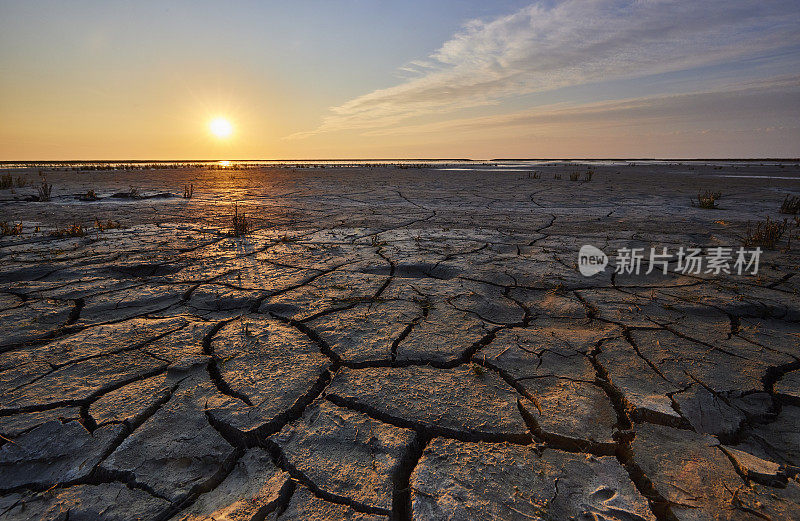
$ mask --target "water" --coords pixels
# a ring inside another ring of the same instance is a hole
[[[457,159],[379,159],[375,160],[256,160],[164,161],[150,160],[134,161],[0,161],[0,170],[6,169],[87,170],[134,169],[174,169],[181,168],[240,169],[266,167],[321,168],[327,167],[348,168],[391,166],[423,167],[447,170],[524,171],[535,167],[558,166],[643,166],[648,165],[733,167],[756,166],[789,166],[800,167],[797,159],[777,160],[633,160],[607,159],[565,160],[536,159],[526,160],[479,160]]]

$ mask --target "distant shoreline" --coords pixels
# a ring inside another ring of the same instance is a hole
[[[589,157],[579,158],[502,158],[480,159],[454,158],[378,158],[324,159],[193,159],[189,160],[179,159],[113,159],[91,160],[87,159],[77,160],[0,160],[0,165],[35,165],[58,164],[146,164],[171,163],[195,164],[212,163],[226,161],[233,163],[274,163],[278,164],[299,162],[306,163],[341,163],[364,162],[474,162],[541,161],[627,161],[631,162],[640,161],[700,162],[715,161],[756,162],[800,162],[800,158],[774,158],[770,157],[758,158],[730,158],[726,157],[710,158],[671,158],[641,157],[635,158]]]

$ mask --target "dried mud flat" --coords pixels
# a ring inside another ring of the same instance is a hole
[[[0,192],[1,220],[23,223],[23,234],[0,239],[0,520],[125,520],[506,519],[701,520],[800,519],[800,312],[797,247],[764,253],[759,276],[613,276],[611,270],[587,279],[576,271],[577,250],[590,243],[610,253],[621,247],[739,246],[747,221],[775,217],[785,194],[800,192],[800,180],[768,178],[800,176],[796,165],[598,165],[590,182],[568,180],[573,166],[551,165],[494,171],[383,167],[47,173],[54,188],[52,202],[23,202],[32,187]],[[51,237],[49,231],[77,222],[89,227],[95,219],[116,219],[124,226],[72,238]],[[245,211],[254,230],[240,238],[228,234],[232,202]],[[692,208],[688,200],[705,188],[723,192],[719,210]],[[141,194],[173,192],[177,198],[111,199],[132,184]],[[95,189],[99,201],[79,202],[76,195]],[[192,200],[179,197],[188,182],[196,189]],[[538,180],[521,170],[540,170]]]

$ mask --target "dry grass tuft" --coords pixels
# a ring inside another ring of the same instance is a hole
[[[800,211],[800,197],[787,195],[782,204],[779,211],[780,214],[797,215]]]
[[[191,199],[193,196],[193,190],[194,192],[193,184],[188,184],[190,185],[184,185],[184,191],[183,198],[187,199]]]
[[[470,362],[470,367],[472,371],[477,377],[481,377],[485,375],[485,370],[482,366],[478,364],[473,361],[474,362]]]
[[[6,174],[0,175],[0,189],[9,189],[13,187],[13,178],[11,174],[9,173],[10,174]]]
[[[53,185],[47,183],[46,179],[43,179],[40,186],[37,188],[38,194],[38,201],[42,202],[46,202],[51,201],[51,194]]]
[[[749,247],[761,247],[767,249],[774,250],[786,230],[788,223],[786,219],[782,221],[772,221],[768,216],[765,221],[757,222],[754,228],[748,221],[747,233],[743,241],[744,246]]]
[[[13,236],[20,235],[22,231],[22,223],[10,224],[6,221],[0,221],[0,236]]]
[[[96,193],[93,189],[89,189],[86,194],[79,197],[79,200],[84,201],[95,201],[99,199]]]
[[[594,173],[594,171],[592,170],[587,170],[587,171],[584,175],[583,181],[585,182],[589,182],[592,180]]]
[[[83,237],[87,234],[81,224],[73,223],[70,227],[56,230],[49,234],[53,237],[59,238],[74,237]]]
[[[575,171],[571,173],[570,174],[570,181],[579,181],[580,179],[580,172],[576,171]]]
[[[719,207],[715,202],[721,198],[721,192],[713,192],[707,189],[706,191],[698,193],[697,199],[697,203],[696,205],[693,199],[691,202],[692,206],[696,206],[700,208],[707,209],[715,209]]]
[[[95,219],[94,225],[95,229],[101,232],[105,230],[112,229],[117,229],[122,227],[118,221],[106,220],[105,222]]]
[[[238,237],[247,234],[249,230],[249,223],[245,213],[239,212],[237,202],[234,205],[234,212],[232,218],[232,226],[231,235]]]

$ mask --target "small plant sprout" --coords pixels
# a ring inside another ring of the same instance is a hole
[[[706,191],[698,193],[697,200],[697,205],[693,199],[691,202],[692,206],[696,206],[703,209],[715,209],[719,207],[715,202],[721,198],[721,192],[713,192],[709,190],[704,190]]]
[[[250,337],[254,336],[252,332],[249,329],[249,323],[247,322],[242,322],[242,333],[244,337]]]

